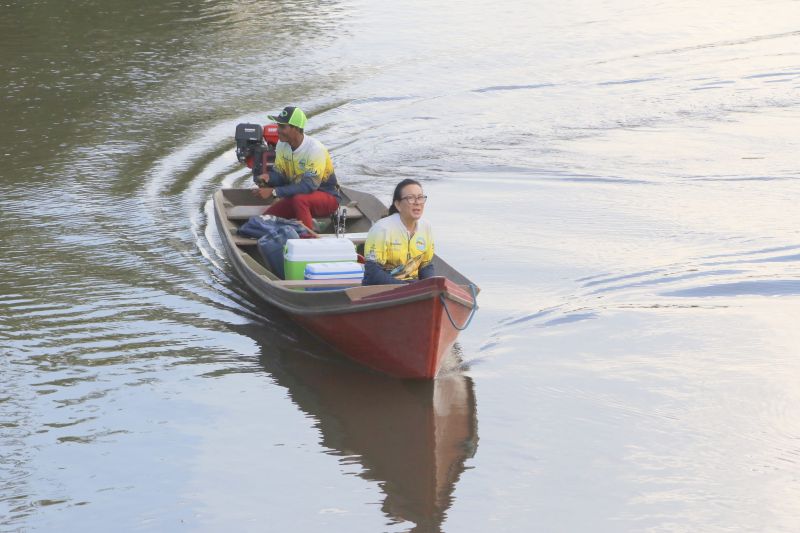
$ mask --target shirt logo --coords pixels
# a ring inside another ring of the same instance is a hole
[[[416,249],[419,251],[424,251],[426,247],[426,242],[424,238],[422,237],[418,237],[415,242]]]

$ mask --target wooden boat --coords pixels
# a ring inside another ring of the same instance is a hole
[[[232,189],[217,190],[213,197],[215,217],[220,236],[234,269],[246,284],[267,303],[284,311],[295,321],[353,360],[377,371],[401,378],[435,378],[460,331],[469,323],[477,307],[475,285],[438,256],[434,260],[437,277],[405,285],[361,286],[358,280],[282,280],[271,272],[259,254],[255,240],[238,236],[237,229],[252,216],[262,214],[272,199],[263,200],[252,194],[251,189]],[[374,223],[387,213],[386,207],[373,195],[342,187],[342,204],[347,216],[346,234],[342,238],[351,237],[360,250],[363,246],[364,235]],[[322,238],[337,238],[330,227],[319,230]]]

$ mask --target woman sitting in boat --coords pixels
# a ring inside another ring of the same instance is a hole
[[[434,244],[431,226],[422,217],[427,199],[419,182],[412,179],[405,179],[396,186],[388,216],[375,223],[369,231],[365,245],[365,271],[363,285],[396,284],[408,283],[435,276],[434,266],[432,262],[434,255]]]
[[[330,154],[321,142],[304,133],[307,117],[299,107],[287,106],[276,116],[267,117],[277,123],[279,141],[276,147],[276,157],[273,169],[268,173],[259,177],[264,186],[253,191],[264,200],[271,196],[276,199],[264,213],[288,219],[299,219],[309,230],[314,228],[312,217],[327,217],[338,209],[340,198],[338,184]]]

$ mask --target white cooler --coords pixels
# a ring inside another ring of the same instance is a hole
[[[304,276],[305,280],[318,280],[339,281],[343,280],[350,281],[356,284],[360,283],[363,278],[363,265],[356,262],[330,262],[326,263],[310,263],[306,265]],[[316,291],[335,290],[333,287],[306,287],[304,291]]]

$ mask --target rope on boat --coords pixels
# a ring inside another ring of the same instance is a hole
[[[466,329],[469,325],[474,316],[475,312],[477,309],[477,299],[476,288],[474,284],[470,283],[469,286],[472,293],[473,305],[469,316],[463,326],[460,327],[456,325],[453,319],[447,306],[446,300],[444,294],[440,294],[440,299],[449,320],[455,329],[462,331]]]

